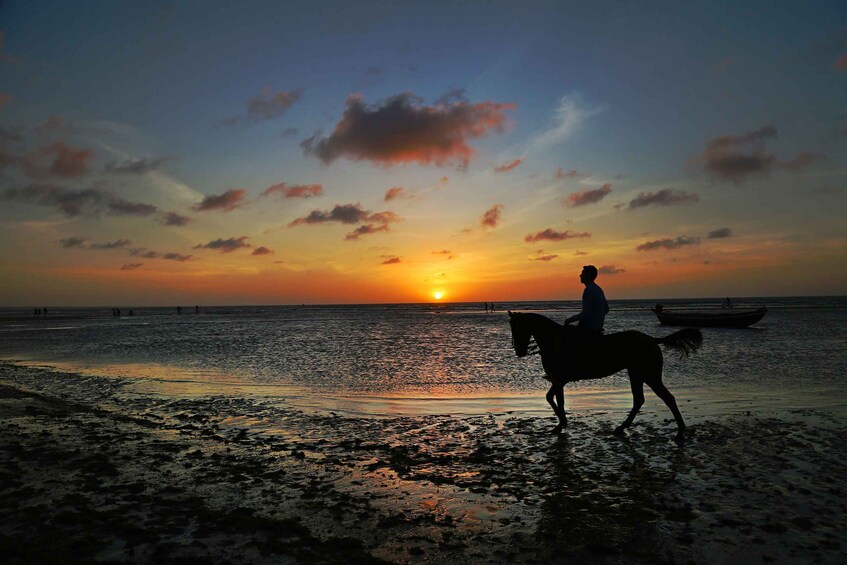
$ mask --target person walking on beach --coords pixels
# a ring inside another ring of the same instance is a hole
[[[582,312],[570,317],[565,321],[566,325],[578,321],[578,327],[581,333],[591,337],[598,336],[602,333],[605,316],[610,310],[602,288],[594,282],[598,274],[597,268],[591,264],[583,267],[580,277],[580,282],[585,285],[582,297]]]

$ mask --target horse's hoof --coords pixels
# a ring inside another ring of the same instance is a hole
[[[683,432],[679,432],[674,438],[674,442],[678,444],[678,445],[682,445],[685,441],[685,436]]]
[[[550,433],[552,435],[556,435],[560,434],[563,428],[563,425],[559,424],[552,429]]]
[[[615,428],[614,433],[616,435],[621,436],[625,435],[625,429],[622,425]]]

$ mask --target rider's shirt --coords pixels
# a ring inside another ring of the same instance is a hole
[[[609,307],[602,289],[595,282],[591,282],[586,285],[582,298],[582,311],[578,316],[579,325],[593,331],[601,331],[603,327],[605,316],[609,311]]]

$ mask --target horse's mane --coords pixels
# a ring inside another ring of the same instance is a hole
[[[522,318],[527,319],[528,323],[534,324],[538,327],[539,326],[548,331],[552,331],[561,332],[563,328],[562,324],[560,324],[545,316],[537,313],[527,312],[529,313],[516,313],[516,315]]]

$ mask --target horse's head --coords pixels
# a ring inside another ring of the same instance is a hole
[[[515,352],[518,357],[523,357],[527,356],[530,342],[532,336],[530,331],[521,314],[508,311],[510,325],[512,336],[512,341]]]

